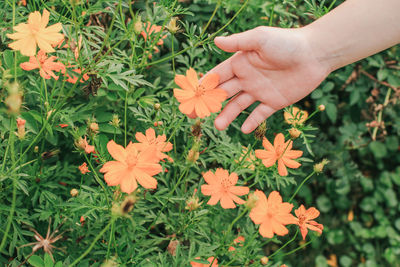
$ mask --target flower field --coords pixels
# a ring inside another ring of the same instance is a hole
[[[242,32],[260,26],[299,28],[321,17],[344,1],[252,0],[162,0],[158,1],[98,0],[5,0],[0,2],[0,99],[0,265],[5,266],[33,266],[37,267],[86,266],[330,266],[400,266],[400,176],[399,157],[400,110],[398,104],[400,93],[400,50],[397,46],[331,73],[315,91],[297,103],[275,112],[248,135],[242,132],[246,119],[257,107],[258,103],[251,104],[224,130],[217,130],[214,121],[235,94],[226,90],[224,77],[210,70],[233,54],[214,45],[214,37]]]

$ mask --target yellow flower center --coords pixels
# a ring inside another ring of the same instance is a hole
[[[195,89],[195,96],[199,97],[200,96],[204,95],[206,90],[204,86],[200,84],[201,85],[198,85]]]

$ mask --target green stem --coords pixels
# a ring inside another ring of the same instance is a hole
[[[297,251],[303,248],[313,242],[313,239],[304,244],[284,254],[284,256],[286,256],[292,254]]]
[[[0,244],[0,254],[5,244],[6,240],[10,229],[14,214],[16,203],[16,190],[17,188],[16,183],[16,179],[17,178],[13,177],[13,187],[12,198],[12,202],[10,211],[4,235],[2,240]]]
[[[217,4],[213,12],[206,25],[203,29],[199,37],[200,40],[204,34],[209,26],[215,15],[216,15],[217,11],[219,8],[221,4],[221,0],[218,0]]]
[[[69,265],[69,267],[75,266],[77,264],[88,254],[89,254],[91,250],[92,250],[96,243],[108,229],[113,223],[115,219],[116,218],[112,218],[111,220],[106,226],[95,238],[92,242],[91,244],[82,255],[77,258],[74,262]]]
[[[113,238],[113,236],[115,241],[114,232],[115,234],[115,222],[113,219],[111,223],[111,228],[109,240],[107,251],[106,259],[109,259],[110,251]]]
[[[288,241],[282,246],[271,255],[268,257],[271,258],[273,257],[278,253],[284,248],[289,245],[289,244],[295,240],[298,234],[299,231],[298,228],[295,234],[292,239],[291,239]]]
[[[290,203],[296,195],[301,188],[305,183],[308,180],[315,174],[315,171],[312,172],[312,173],[307,176],[297,188],[296,190],[291,197],[288,202]]]
[[[276,0],[273,0],[273,3],[271,8],[270,11],[269,26],[272,26],[273,22],[274,11],[276,3]]]
[[[89,166],[91,169],[94,175],[96,180],[100,185],[102,188],[104,192],[107,203],[108,206],[110,207],[109,197],[107,193],[107,191],[103,183],[98,175],[91,162],[85,153],[84,152],[84,156],[86,160],[87,163],[88,161]]]
[[[173,56],[172,59],[172,65],[174,76],[176,75],[175,66],[174,50],[174,35],[172,35],[171,38],[172,39],[171,46],[171,52],[172,52],[171,56]]]
[[[234,19],[238,16],[245,7],[248,4],[249,0],[246,0],[246,1],[241,7],[229,21],[216,32],[205,39],[201,41],[199,41],[192,46],[190,46],[174,54],[175,57],[179,55],[184,53],[190,49],[196,48],[197,47],[212,39],[216,36],[228,26],[232,23]],[[145,67],[161,63],[170,59],[174,57],[171,55],[166,57],[165,57],[156,61],[155,61],[145,64],[142,66],[140,67]]]
[[[129,91],[126,91],[125,97],[124,114],[124,145],[126,148],[127,144],[127,111],[128,101],[128,97]]]

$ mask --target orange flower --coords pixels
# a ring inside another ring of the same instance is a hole
[[[20,0],[20,4],[24,6],[26,6],[27,5],[26,0]]]
[[[79,137],[79,139],[75,141],[75,145],[79,148],[83,150],[88,154],[93,153],[95,153],[95,147],[88,144],[86,135],[84,138]]]
[[[290,168],[297,168],[301,166],[301,164],[293,160],[302,156],[303,152],[298,150],[292,150],[292,145],[293,141],[289,140],[285,142],[283,133],[276,134],[274,141],[274,145],[272,145],[264,136],[263,141],[263,146],[266,150],[255,150],[256,156],[257,158],[262,159],[262,162],[266,167],[270,167],[274,165],[277,160],[278,162],[278,171],[279,175],[283,176],[287,176],[288,172],[286,166]]]
[[[235,245],[238,244],[241,246],[243,246],[243,244],[245,240],[246,239],[242,236],[238,236],[233,242]],[[229,247],[228,251],[234,251],[235,249],[236,248],[232,246],[230,247]]]
[[[70,126],[67,124],[59,124],[59,127],[64,128]]]
[[[202,118],[210,116],[211,112],[217,112],[221,110],[222,106],[222,102],[226,100],[228,94],[223,90],[217,87],[219,84],[219,76],[213,73],[206,75],[200,84],[198,80],[197,74],[193,68],[191,68],[186,72],[186,76],[182,75],[175,75],[175,83],[183,89],[174,89],[174,95],[180,104],[179,109],[181,112],[187,115],[191,118],[201,117]]]
[[[203,174],[203,176],[207,184],[201,186],[201,191],[204,195],[209,196],[211,195],[211,197],[207,204],[212,205],[216,205],[220,201],[222,208],[226,209],[231,208],[235,208],[236,206],[234,202],[238,204],[243,204],[246,202],[237,196],[241,196],[245,195],[249,193],[249,188],[242,186],[235,186],[238,180],[238,175],[234,172],[229,175],[229,171],[219,168],[215,171],[215,174],[210,171]]]
[[[250,213],[250,217],[255,224],[260,224],[259,232],[263,237],[272,238],[276,234],[282,236],[288,234],[288,230],[284,225],[291,224],[296,224],[297,222],[296,218],[290,213],[294,205],[286,202],[282,202],[282,198],[279,193],[280,192],[275,191],[271,192],[268,198],[266,196],[262,191],[256,190],[254,194],[258,197],[257,205],[252,209]]]
[[[160,160],[166,158],[171,161],[174,161],[170,157],[163,153],[172,150],[173,146],[171,142],[166,142],[166,137],[167,136],[163,135],[156,136],[154,128],[150,128],[146,130],[146,135],[140,132],[137,132],[135,136],[136,138],[140,143],[136,143],[134,144],[139,151],[143,151],[148,149],[149,148],[155,148],[157,152],[157,156]]]
[[[296,107],[292,107],[292,109],[288,111],[290,112],[285,111],[284,114],[284,118],[287,123],[293,125],[299,125],[304,123],[304,122],[308,117],[308,112],[304,110],[300,110],[300,109]]]
[[[147,22],[143,25],[146,27],[146,30],[141,32],[141,34],[146,41],[147,39],[147,37],[152,35],[153,34],[160,32],[162,30],[162,26],[153,25],[149,22]],[[157,45],[163,45],[163,39],[164,39],[168,36],[164,34],[161,34],[161,38],[160,39],[157,43]],[[158,48],[156,47],[155,46],[156,52],[158,52]]]
[[[78,167],[80,171],[82,174],[85,174],[91,171],[89,170],[86,162],[83,163],[83,164]]]
[[[297,223],[299,226],[303,239],[304,240],[308,232],[308,229],[315,231],[321,234],[323,229],[323,225],[316,222],[313,219],[317,218],[320,214],[320,213],[316,208],[312,207],[306,210],[304,206],[302,205],[297,209],[296,208],[295,213],[298,218],[297,219]]]
[[[58,80],[59,76],[56,76],[53,71],[65,73],[66,68],[65,67],[63,63],[59,62],[54,62],[54,60],[58,58],[56,56],[52,56],[48,58],[43,50],[39,50],[37,56],[31,56],[28,62],[21,63],[20,66],[23,70],[29,71],[35,69],[39,69],[40,76],[41,76],[46,79],[50,79],[52,77],[56,80]]]
[[[82,71],[81,70],[81,69],[76,68],[78,69],[73,69],[73,72],[77,73],[79,75],[72,75],[72,78],[67,72],[66,75],[68,77],[67,82],[69,82],[75,84],[77,82],[78,78],[80,75]],[[79,81],[82,83],[89,79],[88,73],[87,75],[86,73],[81,77],[83,78]],[[67,66],[70,67],[75,67],[73,66]]]
[[[125,149],[112,140],[107,143],[107,148],[110,154],[116,161],[110,161],[104,164],[100,171],[100,172],[105,173],[104,178],[109,186],[121,185],[121,191],[128,193],[132,193],[137,187],[137,182],[145,188],[150,189],[155,189],[157,186],[157,180],[151,176],[153,176],[161,172],[162,168],[158,161],[159,161],[154,148],[139,152],[131,141]]]
[[[47,53],[55,51],[51,45],[56,44],[65,36],[59,32],[62,28],[61,23],[57,23],[53,25],[46,28],[49,21],[49,16],[50,14],[45,8],[42,15],[37,11],[29,14],[28,23],[21,23],[13,27],[16,32],[11,34],[7,34],[7,37],[15,41],[9,44],[9,47],[14,50],[19,50],[22,55],[29,56],[34,56],[36,53],[37,45],[42,50]]]
[[[216,258],[214,261],[214,257],[210,257],[206,260],[210,263],[208,264],[204,264],[195,262],[190,262],[191,266],[194,267],[218,267],[218,261]],[[198,258],[194,258],[196,259],[200,259],[200,257],[196,257]],[[212,265],[209,264],[211,264],[212,262]]]

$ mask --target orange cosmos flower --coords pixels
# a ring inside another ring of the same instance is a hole
[[[155,148],[157,152],[157,156],[160,160],[166,158],[167,158],[171,161],[174,161],[170,157],[163,153],[172,150],[173,146],[171,142],[166,142],[166,137],[167,136],[163,135],[156,136],[154,128],[150,128],[146,130],[146,135],[140,132],[137,132],[135,136],[136,138],[140,143],[136,143],[134,144],[139,151],[143,151],[149,148]]]
[[[37,11],[29,14],[28,23],[21,23],[12,28],[17,32],[11,34],[7,34],[7,37],[15,41],[9,44],[9,47],[14,50],[19,50],[22,55],[29,56],[34,56],[36,53],[37,45],[42,50],[47,53],[55,51],[51,45],[56,44],[65,36],[59,32],[62,28],[61,23],[57,23],[53,25],[46,28],[49,21],[49,16],[50,14],[45,8],[42,15]]]
[[[226,100],[228,94],[223,90],[217,87],[219,84],[219,76],[213,73],[206,75],[200,84],[198,80],[197,74],[193,68],[191,68],[186,72],[186,76],[182,75],[175,75],[175,83],[183,89],[174,89],[174,95],[180,103],[179,110],[191,118],[201,117],[202,118],[210,116],[211,112],[217,112],[221,110],[222,106],[222,102]]]
[[[290,213],[294,205],[286,202],[282,202],[282,198],[279,193],[280,192],[275,191],[271,192],[268,198],[266,196],[262,191],[256,190],[254,194],[258,197],[256,206],[252,209],[249,215],[252,220],[255,224],[260,224],[259,232],[263,237],[272,238],[276,234],[282,236],[288,234],[288,230],[284,225],[291,224],[296,224],[297,222],[296,218]]]
[[[153,25],[149,22],[147,22],[143,25],[146,27],[146,30],[141,32],[141,34],[146,41],[147,39],[147,37],[157,33],[161,31],[162,30],[162,26]],[[162,34],[159,36],[161,36],[160,40],[157,43],[157,45],[163,45],[163,38],[164,40],[167,36],[166,34]],[[155,48],[156,52],[159,52],[159,50],[156,46]]]
[[[73,83],[74,84],[78,81],[78,77],[79,77],[82,71],[81,70],[81,69],[76,68],[78,69],[73,69],[73,72],[77,73],[77,75],[72,75],[72,78],[67,72],[66,75],[68,77],[67,82]],[[89,79],[88,73],[87,75],[86,73],[81,77],[83,78],[79,81],[82,83]],[[67,66],[70,67],[75,67],[73,66]]]
[[[83,164],[78,167],[80,171],[82,174],[85,174],[91,171],[89,170],[86,162],[83,163]]]
[[[303,239],[304,240],[308,232],[308,229],[315,231],[321,234],[323,229],[323,225],[316,222],[313,219],[317,218],[320,214],[320,213],[316,208],[312,207],[306,210],[304,206],[302,205],[297,209],[296,208],[295,213],[298,218],[296,219],[300,229]]]
[[[278,171],[279,175],[283,176],[287,176],[288,172],[286,166],[290,168],[297,168],[301,166],[301,164],[293,160],[302,156],[303,152],[298,150],[292,150],[292,145],[293,141],[289,140],[285,142],[283,133],[276,134],[274,141],[274,145],[272,145],[264,136],[263,141],[263,146],[266,150],[255,150],[256,157],[262,160],[262,162],[266,167],[270,167],[274,165],[277,160],[278,162]]]
[[[43,50],[39,50],[37,56],[31,56],[28,62],[21,63],[20,66],[23,70],[29,71],[35,69],[39,69],[40,76],[41,76],[45,79],[49,79],[52,77],[56,80],[58,80],[59,76],[56,76],[53,71],[65,73],[66,68],[65,67],[63,63],[59,62],[54,62],[54,60],[58,58],[56,56],[52,56],[48,58]]]
[[[246,202],[237,196],[241,196],[245,195],[249,193],[249,188],[242,186],[235,186],[238,180],[238,175],[234,172],[229,175],[229,171],[219,168],[215,171],[215,174],[210,171],[203,174],[203,176],[207,184],[201,186],[201,192],[205,195],[211,197],[207,204],[212,205],[216,205],[220,201],[222,208],[226,209],[231,208],[235,208],[236,206],[234,202],[238,204],[243,204]]]
[[[105,173],[104,178],[109,186],[121,185],[121,191],[131,194],[137,187],[137,182],[145,188],[150,189],[155,189],[157,186],[157,180],[152,177],[162,171],[162,166],[158,163],[159,159],[156,155],[156,150],[152,148],[139,152],[131,141],[126,148],[125,148],[111,140],[107,143],[107,148],[110,154],[116,161],[110,161],[104,164],[100,171],[100,172]]]
[[[239,246],[243,246],[243,244],[245,240],[246,239],[242,236],[238,236],[236,239],[235,238],[233,242],[235,245],[239,244]],[[236,250],[235,247],[231,246],[232,247],[229,247],[228,251],[232,251]]]
[[[218,261],[216,258],[214,261],[214,257],[210,257],[206,260],[210,263],[208,264],[204,264],[195,262],[190,262],[191,266],[194,267],[218,267]],[[194,258],[196,259],[200,259],[200,257],[196,257],[198,258]],[[212,262],[212,265],[209,264],[211,264]]]
[[[299,125],[304,123],[304,122],[308,117],[308,112],[304,110],[300,110],[300,109],[296,107],[292,107],[292,109],[288,111],[290,112],[285,111],[284,114],[284,118],[287,123],[293,125]]]

